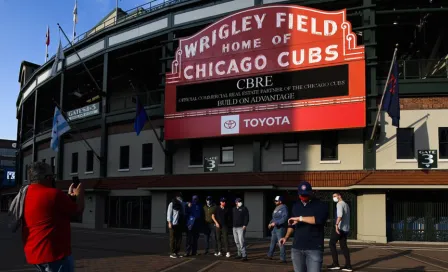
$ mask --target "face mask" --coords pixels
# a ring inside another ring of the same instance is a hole
[[[238,202],[237,205],[238,208],[242,206],[244,204],[242,202]]]
[[[338,198],[337,197],[333,197],[333,201],[337,203],[338,202]]]
[[[211,202],[212,201],[208,200],[206,201],[207,205],[211,205]]]
[[[310,196],[302,195],[299,196],[299,197],[301,201],[306,202],[308,202],[310,198]]]

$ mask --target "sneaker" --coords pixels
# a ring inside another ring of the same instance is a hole
[[[273,257],[267,256],[264,258],[267,260],[273,260]]]
[[[244,262],[248,261],[248,258],[247,257],[243,257],[242,260]]]
[[[229,251],[228,253],[227,251],[226,256],[228,258],[231,256]]]
[[[171,253],[170,258],[177,258],[177,255],[176,254],[172,254]]]
[[[188,253],[186,253],[182,256],[185,257],[189,257],[191,255]]]
[[[218,256],[222,256],[221,252],[216,252],[218,253],[213,254],[218,257]]]
[[[183,258],[183,255],[176,253],[176,256],[179,258]]]
[[[352,267],[350,266],[344,266],[342,269],[342,271],[346,271],[349,272],[353,271]]]
[[[326,267],[328,268],[326,269],[331,270],[340,270],[341,269],[339,265],[331,265]]]
[[[242,257],[237,255],[237,256],[234,257],[234,259],[241,259]]]
[[[285,260],[279,260],[278,263],[285,264],[288,262]]]

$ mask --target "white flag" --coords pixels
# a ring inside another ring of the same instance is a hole
[[[60,61],[62,60],[62,62],[65,58],[61,41],[59,41],[58,50],[55,56],[55,60],[53,64],[51,72],[51,76],[55,76],[56,75],[59,62]]]
[[[78,21],[77,5],[77,0],[75,0],[75,4],[73,12],[73,21],[76,25]]]

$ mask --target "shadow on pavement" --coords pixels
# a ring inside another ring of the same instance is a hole
[[[408,250],[393,254],[391,254],[386,256],[373,259],[359,262],[352,265],[357,269],[355,270],[360,270],[367,267],[372,266],[381,262],[401,257],[407,255],[411,253],[411,250]],[[411,271],[409,270],[398,270],[401,271]]]

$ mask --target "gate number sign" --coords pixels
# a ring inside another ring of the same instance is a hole
[[[418,168],[430,169],[431,168],[437,168],[438,166],[438,155],[437,150],[418,150]]]
[[[218,171],[218,159],[215,155],[215,157],[205,157],[204,160],[204,172],[214,172]]]

